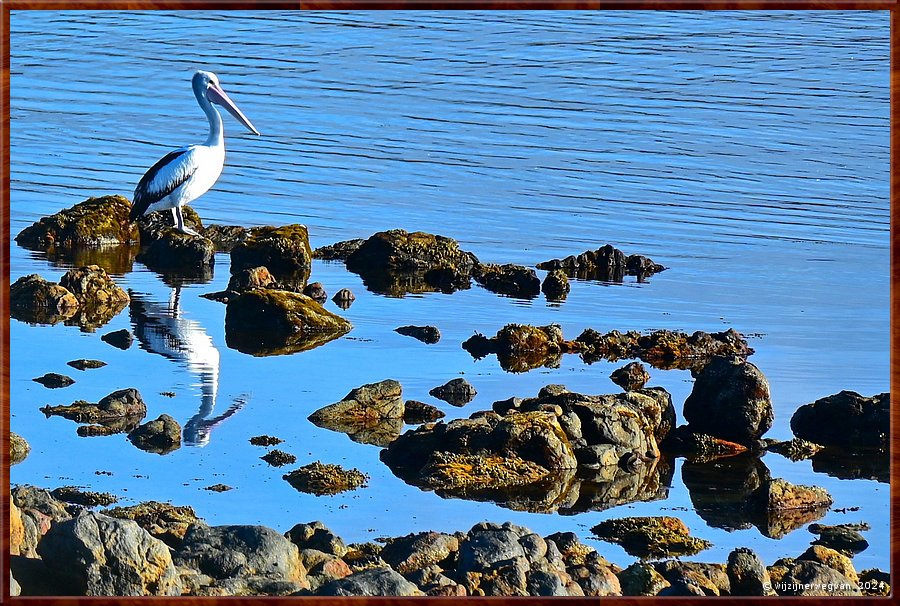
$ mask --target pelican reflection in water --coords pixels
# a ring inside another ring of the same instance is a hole
[[[209,443],[211,429],[242,408],[248,399],[246,395],[238,396],[225,412],[213,418],[208,418],[215,408],[218,386],[220,363],[220,353],[200,323],[183,316],[180,309],[180,287],[174,287],[167,305],[150,300],[147,295],[130,291],[130,315],[140,347],[146,351],[158,354],[176,362],[198,378],[201,388],[201,403],[198,413],[188,420],[183,429],[183,436],[185,444],[203,446]]]

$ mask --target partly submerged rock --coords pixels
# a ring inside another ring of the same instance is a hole
[[[574,340],[575,350],[579,352],[586,363],[602,360],[616,361],[620,359],[637,358],[657,368],[666,369],[678,368],[682,369],[691,368],[702,369],[713,356],[735,356],[745,358],[753,353],[753,349],[748,346],[745,339],[733,329],[717,333],[707,333],[699,330],[691,334],[668,330],[659,330],[643,335],[635,331],[621,332],[614,330],[603,334],[589,327]]]
[[[47,373],[39,377],[32,379],[32,381],[42,384],[43,386],[51,389],[64,388],[70,386],[76,382],[70,377],[56,373]]]
[[[332,495],[366,486],[369,476],[356,469],[346,469],[334,464],[325,464],[317,461],[284,475],[283,478],[299,491],[314,494],[318,496],[325,495]]]
[[[95,404],[79,400],[68,406],[46,406],[40,409],[47,416],[58,415],[77,422],[95,424],[78,428],[79,435],[104,435],[129,431],[135,428],[145,416],[147,411],[146,406],[139,392],[133,388],[128,388],[111,393]]]
[[[660,447],[667,452],[674,455],[686,456],[691,462],[706,462],[721,458],[733,456],[747,452],[748,448],[741,444],[706,434],[692,431],[689,426],[679,426],[670,432]]]
[[[74,316],[66,320],[66,324],[80,326],[83,330],[92,331],[103,326],[125,308],[129,301],[129,297],[126,291],[119,287],[109,276],[105,270],[97,265],[91,265],[71,269],[62,276],[59,284],[71,292],[79,302],[79,308]]]
[[[529,299],[536,297],[540,292],[541,283],[534,270],[520,265],[510,264],[503,265],[484,263],[478,263],[474,268],[472,273],[474,280],[489,291],[513,297]]]
[[[225,319],[225,335],[227,346],[252,355],[276,355],[308,350],[326,343],[343,335],[353,327],[349,321],[327,310],[314,300],[302,294],[282,290],[254,289],[228,301]]]
[[[302,294],[306,295],[323,305],[327,299],[327,293],[322,282],[313,282],[306,285],[303,289]]]
[[[712,546],[708,541],[691,536],[688,528],[680,519],[668,516],[659,516],[655,517],[630,517],[607,520],[591,528],[591,532],[599,539],[621,545],[628,553],[642,558],[649,557],[663,557],[695,554]]]
[[[174,228],[167,228],[143,250],[137,259],[151,269],[163,273],[172,270],[183,272],[188,276],[197,278],[204,282],[207,275],[211,276],[211,269],[213,265],[216,248],[212,241],[200,235],[186,234]]]
[[[471,274],[478,261],[474,254],[460,250],[457,242],[450,238],[423,232],[409,232],[399,229],[375,233],[346,257],[347,269],[360,275],[367,286],[371,291],[397,296],[409,293],[436,291],[450,292],[468,287]]]
[[[128,434],[128,439],[138,448],[145,451],[163,455],[178,449],[181,445],[181,426],[174,418],[167,414],[162,414],[158,418],[137,427]]]
[[[467,381],[463,378],[457,378],[451,380],[444,384],[429,391],[430,395],[449,403],[454,406],[463,406],[473,400],[477,393],[474,387]]]
[[[348,309],[355,300],[355,295],[348,288],[342,288],[332,297],[332,301],[338,305],[341,309]]]
[[[126,350],[133,344],[133,336],[128,329],[121,329],[102,335],[101,340],[119,349]]]
[[[655,273],[665,270],[666,268],[641,255],[634,255],[626,256],[622,251],[608,244],[593,251],[586,251],[578,255],[542,262],[537,265],[537,269],[552,270],[562,269],[571,277],[576,277],[580,279],[621,282],[625,275],[633,275],[642,280]]]
[[[502,369],[513,372],[523,372],[543,366],[550,368],[558,367],[561,361],[561,354],[569,350],[569,345],[563,338],[562,330],[558,324],[539,327],[517,324],[507,324],[494,337],[488,338],[478,333],[464,342],[461,346],[475,358],[480,358],[492,353],[496,353]]]
[[[863,551],[868,548],[869,543],[858,531],[871,529],[868,524],[840,524],[836,525],[816,524],[808,525],[807,531],[819,536],[811,544],[825,546],[851,557],[855,554]]]
[[[77,311],[79,304],[75,296],[65,288],[55,283],[50,282],[35,273],[20,278],[10,286],[10,316],[23,322],[43,324],[54,324],[72,317]]]
[[[120,499],[109,493],[103,493],[85,490],[72,486],[65,486],[53,490],[49,493],[53,498],[67,503],[71,503],[85,507],[106,506],[116,503]]]
[[[285,465],[296,463],[296,456],[286,452],[276,449],[259,458],[265,461],[270,465],[276,467],[281,467]]]
[[[433,326],[416,326],[410,325],[396,328],[395,332],[405,336],[409,336],[427,344],[433,344],[439,342],[441,336],[439,329]]]
[[[768,381],[755,365],[740,358],[714,357],[696,376],[694,387],[684,404],[683,414],[689,428],[696,433],[704,433],[727,440],[743,444],[751,444],[758,440],[772,425],[774,414],[770,398]]]
[[[650,378],[649,374],[643,365],[639,362],[632,362],[612,372],[610,377],[613,382],[621,387],[626,391],[633,391],[642,389]]]
[[[566,272],[560,269],[549,271],[541,286],[541,290],[549,301],[561,301],[566,299],[570,290],[569,280]]]
[[[125,197],[115,195],[88,199],[48,217],[44,217],[21,232],[16,237],[16,242],[23,247],[34,249],[89,247],[95,248],[138,243],[138,226],[129,220],[131,204]]]
[[[890,434],[890,397],[888,392],[871,397],[865,397],[855,392],[845,390],[800,407],[791,418],[791,429],[797,437],[825,446],[836,446],[851,450],[874,449],[886,449],[888,438]]]
[[[85,359],[80,359],[67,362],[67,366],[68,365],[78,370],[83,371],[89,369],[96,369],[108,365],[104,362],[99,360]]]
[[[425,423],[429,423],[437,421],[445,416],[445,413],[436,407],[429,404],[413,400],[406,400],[404,403],[404,409],[403,422],[407,424],[413,424],[417,425]]]
[[[402,388],[399,382],[389,379],[376,383],[363,385],[352,390],[340,401],[317,410],[308,417],[316,426],[348,434],[355,441],[385,446],[398,436],[402,429],[405,407],[402,398]]]
[[[204,237],[212,241],[216,248],[217,252],[229,252],[236,246],[248,238],[251,231],[241,226],[212,224],[205,227],[202,232]]]
[[[181,595],[181,585],[168,548],[164,543],[153,537],[133,521],[114,518],[88,511],[84,511],[73,519],[53,525],[38,545],[38,551],[49,572],[64,586],[68,595],[91,596]]]
[[[14,465],[23,461],[28,455],[30,451],[30,446],[24,438],[14,432],[10,432],[10,448],[9,459],[10,465]]]
[[[766,449],[782,455],[794,462],[811,458],[822,450],[823,446],[797,437],[787,441],[776,441],[768,442]]]
[[[136,222],[140,235],[141,245],[145,248],[149,246],[154,242],[163,238],[169,230],[176,226],[175,218],[170,210],[165,210],[148,213],[138,218]],[[197,232],[202,235],[205,231],[201,219],[195,210],[188,205],[181,208],[185,226]]]
[[[346,260],[347,257],[358,249],[365,241],[364,239],[351,239],[353,240],[341,241],[334,244],[321,247],[315,249],[312,254],[313,258],[328,260]]]

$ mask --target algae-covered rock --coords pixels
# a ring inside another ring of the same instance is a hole
[[[153,240],[137,258],[149,268],[162,273],[173,270],[183,272],[188,276],[202,282],[211,276],[216,248],[212,241],[202,236],[184,233],[174,228],[166,228],[160,235],[158,239]]]
[[[558,367],[561,361],[561,355],[568,350],[568,343],[564,341],[561,328],[557,324],[539,327],[517,324],[508,324],[498,331],[496,335],[490,339],[478,333],[464,342],[461,346],[474,357],[480,358],[492,353],[496,353],[502,369],[512,372],[523,372],[543,366],[550,368]]]
[[[541,283],[534,270],[520,265],[510,264],[499,265],[495,264],[479,263],[474,268],[472,274],[476,282],[488,290],[513,297],[529,299],[536,297],[540,292]]]
[[[670,432],[661,446],[668,453],[685,456],[692,462],[704,462],[726,457],[734,456],[748,451],[747,446],[706,434],[692,431],[689,426],[679,426]]]
[[[19,245],[32,249],[67,248],[84,247],[97,248],[138,243],[139,237],[138,226],[129,220],[131,204],[127,198],[117,195],[88,199],[48,217],[44,217],[21,232],[16,237],[16,241]]]
[[[226,344],[230,347],[252,355],[274,355],[307,350],[316,347],[341,336],[352,328],[350,322],[327,310],[314,300],[302,294],[288,291],[267,289],[256,289],[244,293],[228,302],[226,310],[225,325]]]
[[[144,417],[147,411],[146,406],[139,392],[133,388],[128,388],[111,393],[95,404],[81,400],[76,401],[72,404],[67,406],[45,406],[40,409],[47,417],[57,415],[81,423],[97,424],[93,426],[80,427],[78,431],[79,435],[106,435],[110,433],[126,432],[136,427]]]
[[[216,248],[217,252],[229,252],[237,245],[249,237],[250,230],[241,226],[212,224],[205,227],[202,232],[203,236],[213,242]]]
[[[23,461],[28,455],[30,451],[30,446],[24,438],[14,432],[10,432],[10,465],[14,465]]]
[[[76,314],[79,304],[75,296],[64,287],[46,280],[36,274],[32,274],[20,278],[10,286],[10,316],[24,322],[43,324],[54,324],[67,319]]]
[[[800,438],[794,438],[787,441],[768,443],[767,450],[775,452],[784,456],[795,462],[811,458],[822,450],[823,446]]]
[[[890,428],[890,397],[888,392],[871,397],[865,397],[855,392],[845,390],[839,393],[802,406],[792,416],[790,424],[793,432],[797,437],[825,446],[838,446],[852,451],[867,449],[886,449]]]
[[[128,438],[138,449],[159,454],[167,454],[181,447],[181,426],[174,418],[166,414],[162,414],[158,418],[137,427],[128,434]]]
[[[437,491],[462,492],[474,489],[493,488],[493,489],[532,484],[546,478],[550,472],[545,468],[533,462],[524,460],[515,455],[509,456],[448,453],[439,451],[432,455],[425,466],[420,471],[428,487]]]
[[[146,248],[154,242],[163,238],[170,230],[176,226],[176,220],[170,210],[150,212],[135,220],[139,230],[141,245]],[[185,226],[201,234],[205,232],[201,219],[195,210],[189,206],[183,206],[181,210]]]
[[[375,233],[345,258],[348,270],[360,275],[367,286],[371,291],[397,296],[407,293],[434,291],[452,292],[461,288],[467,288],[473,270],[478,261],[472,253],[461,250],[454,239],[422,232],[409,232],[399,229]]]
[[[296,456],[286,452],[275,449],[260,458],[272,466],[277,467],[281,467],[285,465],[296,463]]]
[[[632,362],[612,372],[610,376],[613,382],[621,387],[626,391],[633,391],[642,389],[650,378],[649,374],[643,365],[639,362]]]
[[[301,290],[310,274],[312,254],[309,242],[307,228],[299,223],[277,227],[269,226],[251,228],[246,238],[231,248],[231,272],[235,273],[243,269],[264,266],[279,279],[289,278],[293,281],[299,283]]]
[[[338,465],[332,464],[324,464],[317,461],[284,475],[283,478],[299,491],[314,494],[318,496],[336,494],[366,486],[369,476],[356,469],[345,469]]]
[[[102,512],[112,517],[133,520],[153,536],[170,546],[177,549],[180,545],[189,527],[194,524],[205,524],[190,506],[175,506],[169,503],[162,503],[154,501],[147,501],[133,506],[123,507],[118,507]]]
[[[66,324],[79,326],[86,330],[92,331],[104,325],[119,313],[129,303],[129,297],[126,291],[121,288],[112,280],[104,269],[97,265],[90,265],[71,269],[60,278],[60,285],[68,290],[73,294],[80,304],[76,314],[72,317],[66,320]]]
[[[708,541],[691,536],[688,528],[680,519],[668,516],[659,516],[655,517],[630,517],[608,520],[591,528],[592,533],[602,540],[619,544],[630,554],[639,557],[664,557],[682,555],[692,555],[712,546]]]
[[[620,250],[608,244],[593,251],[589,250],[578,255],[542,262],[537,265],[538,269],[553,270],[562,269],[571,277],[576,277],[580,279],[621,282],[626,274],[636,276],[641,280],[666,268],[641,255],[633,255],[627,256]]]

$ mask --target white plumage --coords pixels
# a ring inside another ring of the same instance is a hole
[[[199,71],[193,75],[192,86],[199,105],[209,120],[209,136],[204,144],[180,148],[169,153],[152,166],[142,178],[135,189],[130,218],[134,220],[149,212],[172,209],[178,231],[196,233],[184,225],[181,207],[199,197],[212,187],[222,172],[225,156],[223,126],[220,114],[211,103],[216,103],[224,107],[240,122],[254,134],[260,134],[220,87],[217,76],[211,72]]]

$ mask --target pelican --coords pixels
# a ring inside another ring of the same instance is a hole
[[[256,129],[221,88],[218,77],[213,73],[205,71],[197,71],[192,78],[192,85],[197,101],[209,120],[209,134],[204,144],[183,147],[170,152],[151,167],[141,179],[135,190],[130,216],[133,221],[148,212],[171,209],[178,230],[185,233],[196,235],[195,231],[185,226],[181,208],[201,196],[212,187],[220,175],[224,166],[225,152],[222,118],[212,103],[221,105],[252,133],[260,135]]]

